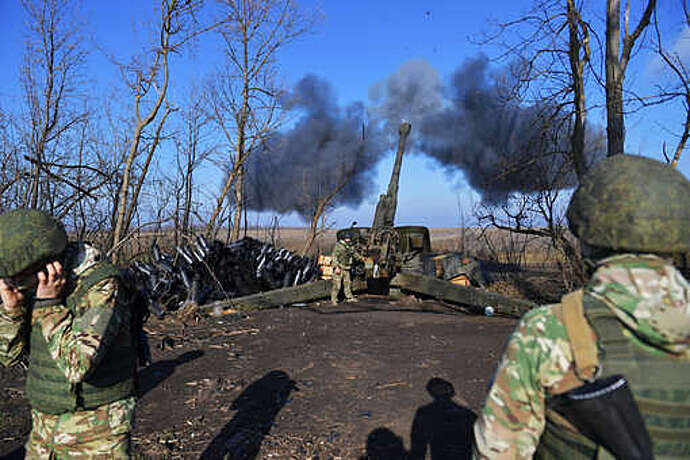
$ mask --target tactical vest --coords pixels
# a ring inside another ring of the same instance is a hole
[[[27,378],[27,395],[32,407],[42,412],[50,414],[61,414],[82,409],[90,409],[134,395],[134,374],[136,367],[136,354],[127,317],[113,342],[97,367],[88,376],[85,381],[75,384],[70,383],[50,355],[48,345],[38,324],[33,325],[30,338],[30,363]],[[66,306],[74,311],[78,301],[87,291],[100,282],[111,277],[120,277],[120,271],[113,265],[102,261],[80,278],[77,287],[66,299]]]
[[[342,269],[348,270],[352,267],[353,261],[353,251],[352,247],[347,244],[340,241],[336,244],[340,246],[336,248],[335,253],[336,265]]]
[[[624,375],[628,381],[652,442],[655,459],[671,459],[690,458],[690,362],[674,359],[664,354],[651,352],[642,348],[625,335],[623,325],[610,308],[593,296],[586,295],[581,299],[585,317],[597,336],[598,358],[603,377],[618,374]],[[567,429],[557,423],[557,414],[549,410],[549,397],[547,397],[546,425],[534,458],[539,459],[610,459],[614,458],[608,451],[584,436]],[[574,341],[571,335],[571,348]]]

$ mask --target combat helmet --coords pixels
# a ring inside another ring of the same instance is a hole
[[[585,175],[570,201],[567,213],[570,229],[584,243],[590,246],[621,252],[654,253],[681,253],[690,251],[690,183],[680,172],[666,164],[644,157],[623,154],[610,157],[593,166]]]
[[[5,278],[14,276],[42,261],[60,254],[64,249],[67,243],[67,235],[62,225],[49,214],[35,209],[18,209],[0,215],[0,277]]]

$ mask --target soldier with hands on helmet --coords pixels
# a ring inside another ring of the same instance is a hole
[[[560,412],[558,404],[564,396],[620,375],[631,391],[627,410],[638,415],[646,443],[634,436],[631,440],[650,446],[627,458],[689,458],[690,453],[690,285],[669,260],[674,253],[690,252],[690,182],[678,171],[660,162],[638,156],[618,155],[606,159],[591,168],[572,197],[567,214],[570,228],[583,244],[583,255],[594,264],[591,278],[582,290],[564,296],[560,304],[537,308],[525,314],[507,344],[480,415],[474,426],[475,440],[474,457],[484,459],[566,458],[570,459],[613,458],[608,436],[621,430],[617,423],[602,423],[593,416],[568,418],[568,412]],[[588,434],[582,426],[599,426],[597,431]],[[596,391],[586,397],[599,398]]]
[[[0,215],[0,362],[7,366],[15,364],[28,354],[27,396],[31,405],[32,429],[26,444],[27,458],[130,458],[130,433],[133,427],[135,403],[134,375],[136,367],[136,351],[130,328],[131,312],[121,289],[119,268],[101,259],[99,252],[89,244],[80,242],[68,243],[66,233],[61,224],[49,215],[37,210],[19,209]]]
[[[332,256],[333,260],[333,268],[331,298],[331,303],[337,306],[339,293],[342,285],[347,302],[352,302],[358,301],[352,292],[351,269],[355,260],[363,262],[363,259],[354,246],[350,235],[346,234],[342,239],[338,239],[335,245]]]

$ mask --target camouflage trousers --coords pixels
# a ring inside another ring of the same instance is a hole
[[[32,408],[32,430],[26,445],[26,459],[130,459],[130,436],[134,421],[135,398],[132,397],[101,406],[93,410],[84,410],[57,415],[45,414]]]
[[[354,298],[351,287],[351,276],[349,270],[341,269],[339,274],[333,273],[332,278],[331,301],[335,304],[338,300],[338,296],[342,285],[344,292],[346,300],[353,300]]]

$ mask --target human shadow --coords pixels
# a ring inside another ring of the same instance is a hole
[[[155,362],[138,372],[138,392],[137,390],[138,397],[141,397],[157,386],[166,379],[172,375],[177,367],[188,362],[203,356],[204,352],[201,350],[194,350],[182,354],[175,359],[159,361]]]
[[[434,401],[417,409],[411,429],[411,446],[408,459],[413,460],[424,460],[428,448],[430,451],[432,460],[470,459],[472,453],[473,433],[472,428],[477,416],[471,409],[461,406],[452,400],[455,391],[451,383],[443,379],[434,377],[428,381],[426,388]]]
[[[258,380],[249,385],[233,402],[231,408],[237,412],[234,416],[221,430],[203,452],[200,458],[206,460],[228,458],[235,460],[248,460],[256,458],[265,435],[269,433],[276,416],[288,400],[290,394],[293,390],[298,391],[296,384],[284,371],[272,370]]]
[[[407,458],[407,452],[404,447],[402,439],[389,429],[383,427],[379,427],[372,431],[367,437],[366,450],[365,454],[358,459],[361,460],[402,460]]]

